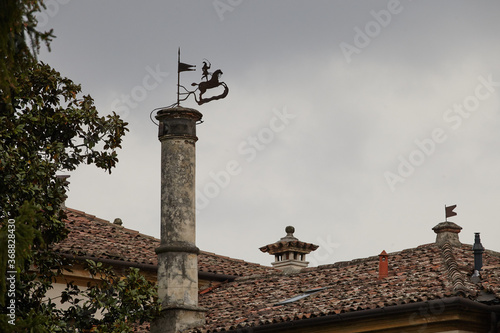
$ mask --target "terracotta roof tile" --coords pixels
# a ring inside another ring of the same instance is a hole
[[[434,244],[429,244],[389,254],[389,277],[378,280],[378,256],[304,269],[299,273],[289,275],[281,273],[268,276],[236,279],[233,283],[226,284],[217,289],[200,296],[200,306],[209,308],[206,325],[196,332],[215,332],[291,320],[302,320],[310,318],[411,303],[420,302],[454,296],[460,291],[463,297],[474,298],[479,290],[484,289],[492,293],[500,300],[500,253],[486,251],[483,258],[484,266],[481,284],[475,284],[470,281],[473,265],[472,245],[464,245],[460,248],[445,246],[441,248]],[[276,306],[280,302],[316,288],[324,288],[295,302]],[[235,320],[235,318],[247,318],[244,320]]]
[[[157,256],[155,252],[161,240],[115,224],[78,210],[67,208],[66,212],[67,216],[66,225],[70,232],[67,238],[54,246],[54,251],[70,255],[92,257],[99,259],[109,259],[121,261],[124,263],[150,265],[153,270],[157,265]],[[201,251],[199,255],[199,271],[236,276],[263,275],[275,272],[274,268],[269,267],[207,252]]]
[[[235,281],[204,290],[199,297],[200,306],[208,308],[206,325],[191,331],[209,333],[298,320],[298,321],[325,316],[337,316],[344,313],[440,299],[457,296],[477,300],[480,294],[485,299],[500,301],[500,253],[486,250],[483,255],[483,266],[480,283],[471,282],[474,261],[471,244],[454,247],[445,244],[440,247],[433,243],[388,254],[388,277],[378,279],[378,255],[370,257],[304,269],[298,273],[286,274],[272,268],[202,251],[199,256],[199,267],[201,271],[239,276]],[[67,225],[70,231],[69,238],[56,246],[56,250],[65,253],[119,260],[132,263],[142,263],[156,266],[157,260],[154,250],[159,244],[159,240],[113,224],[80,211],[68,209]],[[276,305],[281,302],[306,293],[308,296],[286,304]]]

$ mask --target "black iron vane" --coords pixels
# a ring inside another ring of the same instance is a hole
[[[184,63],[180,61],[180,47],[178,50],[178,72],[177,95],[177,106],[179,106],[181,101],[186,101],[192,94],[198,105],[200,105],[215,100],[224,98],[228,95],[229,89],[227,85],[223,82],[219,81],[223,73],[219,68],[213,72],[208,72],[212,64],[206,59],[204,59],[202,69],[201,81],[197,83],[193,83],[190,85],[197,88],[193,90],[190,90],[180,84],[180,73],[186,71],[195,71],[197,66]],[[213,89],[220,86],[223,87],[223,91],[217,95],[212,95],[208,97],[204,96],[207,90]],[[184,89],[181,93],[180,88]]]

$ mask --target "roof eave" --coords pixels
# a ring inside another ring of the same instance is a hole
[[[456,296],[447,298],[405,304],[395,305],[379,308],[354,311],[317,317],[308,319],[295,320],[278,323],[247,327],[241,327],[237,329],[227,331],[227,333],[240,333],[246,329],[251,330],[248,332],[291,332],[300,331],[306,328],[325,326],[349,322],[355,322],[359,323],[364,320],[372,320],[378,317],[382,319],[397,315],[420,316],[425,320],[431,315],[435,316],[448,311],[461,311],[473,312],[481,314],[488,318],[488,323],[493,313],[500,319],[500,305],[488,305],[474,301],[461,297]],[[427,313],[427,317],[421,315]],[[438,314],[435,312],[439,310]]]
[[[79,262],[83,262],[87,260],[91,260],[105,264],[113,266],[117,266],[127,268],[132,267],[137,268],[141,270],[153,272],[157,272],[157,265],[151,264],[139,263],[120,260],[103,258],[99,258],[90,256],[76,256],[69,254],[64,253],[60,253],[63,257]],[[198,271],[198,278],[203,279],[214,281],[227,281],[231,282],[235,280],[238,276],[210,272],[202,271]]]

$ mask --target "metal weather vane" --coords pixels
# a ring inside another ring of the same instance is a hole
[[[454,204],[456,205],[446,206],[445,204],[445,220],[446,222],[449,217],[456,216],[457,214],[457,213],[453,211],[456,207],[458,205]]]
[[[191,86],[196,86],[196,90],[190,90],[180,84],[180,73],[186,71],[195,71],[195,65],[186,64],[180,61],[180,47],[178,53],[178,73],[177,96],[177,106],[179,106],[181,101],[185,101],[192,95],[194,95],[195,101],[200,105],[215,100],[224,98],[228,95],[229,89],[227,85],[219,80],[223,73],[219,68],[213,72],[208,72],[212,64],[206,59],[204,58],[202,70],[201,82],[197,83],[192,83]],[[209,97],[204,97],[204,94],[209,90],[220,86],[223,86],[223,91],[218,95],[212,95]],[[183,92],[179,91],[181,87],[184,91]]]

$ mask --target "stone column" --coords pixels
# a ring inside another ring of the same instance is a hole
[[[162,312],[160,317],[154,321],[151,327],[151,332],[159,333],[176,332],[180,330],[203,325],[205,321],[205,310],[198,306],[198,272],[197,257],[199,250],[195,244],[195,162],[196,122],[202,119],[202,114],[196,110],[177,106],[173,108],[166,108],[158,111],[156,118],[159,122],[159,139],[161,143],[161,240],[160,247],[155,250],[158,256],[158,290],[159,298],[162,302]]]

